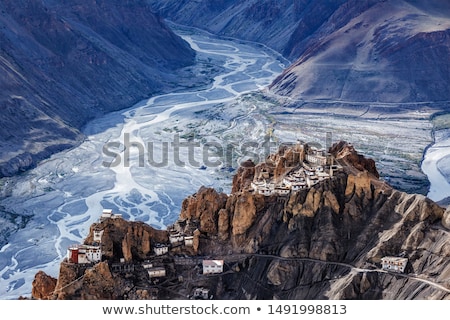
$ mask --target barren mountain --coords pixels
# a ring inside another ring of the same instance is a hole
[[[450,63],[448,57],[450,53],[450,4],[444,1],[408,0],[344,0],[336,1],[316,0],[291,1],[254,0],[242,1],[169,1],[151,0],[152,4],[162,15],[175,22],[205,29],[213,33],[262,43],[280,52],[294,63],[270,86],[271,91],[296,105],[308,100],[344,103],[392,103],[391,108],[397,110],[400,103],[429,103],[450,101]]]
[[[185,0],[178,1],[174,0],[150,0],[152,7],[165,17],[174,22],[201,28],[216,34],[262,43],[282,53],[289,58],[297,58],[298,54],[293,48],[304,45],[327,20],[330,16],[345,0],[332,1],[328,0],[284,0],[280,1],[272,0],[249,0],[245,1],[231,0],[212,1],[204,0],[197,1]]]
[[[195,54],[185,42],[171,31],[159,17],[152,13],[145,1],[39,1],[25,0],[11,1],[7,0],[0,3],[0,79],[2,116],[0,122],[0,177],[11,175],[31,167],[38,161],[58,151],[75,145],[83,138],[79,131],[89,119],[107,112],[131,106],[138,101],[151,95],[174,87],[177,81],[176,70],[193,63]]]
[[[330,17],[327,28],[322,29],[322,37],[313,41],[292,65],[277,78],[271,86],[271,90],[280,95],[302,100],[315,99],[323,99],[340,101],[393,103],[418,102],[437,102],[450,100],[450,62],[447,58],[450,54],[450,14],[447,6],[438,14],[425,8],[435,8],[432,2],[427,6],[415,6],[416,2],[398,1],[373,1],[372,5],[366,7],[354,6],[351,1],[343,5]],[[355,13],[355,7],[366,10]]]

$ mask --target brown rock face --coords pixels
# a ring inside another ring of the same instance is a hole
[[[237,174],[233,177],[232,189],[232,193],[237,192],[249,186],[255,174],[255,164],[250,160],[249,160],[245,162],[238,168],[238,170]]]
[[[126,261],[139,260],[144,260],[151,253],[152,247],[152,243],[168,243],[168,231],[157,230],[141,222],[129,222],[122,219],[108,219],[92,226],[91,227],[90,233],[86,239],[84,244],[93,244],[93,236],[94,230],[103,230],[102,241],[102,251],[105,259],[118,260],[123,257]]]
[[[218,230],[217,220],[218,221],[219,210],[225,207],[226,200],[227,196],[222,193],[218,193],[215,189],[201,187],[197,193],[185,199],[182,204],[182,209],[180,215],[180,219],[197,219],[200,223],[200,231],[207,233],[216,234]]]
[[[56,286],[57,281],[58,280],[48,275],[44,271],[39,271],[35,276],[32,285],[32,298],[39,300],[46,300],[51,298]]]
[[[114,279],[109,269],[107,261],[96,264],[93,268],[85,270],[83,281],[83,285],[80,296],[81,300],[96,300],[117,299],[118,297],[115,292],[118,291],[116,287],[119,283]],[[100,283],[102,284],[101,286],[97,285]]]
[[[252,225],[256,218],[256,207],[254,201],[254,196],[249,193],[243,193],[239,198],[235,205],[233,215],[231,226],[232,226],[232,235],[243,235],[248,229]]]
[[[450,206],[445,212],[443,217],[442,222],[443,226],[450,230]]]
[[[339,160],[347,167],[336,172],[332,178],[323,180],[311,187],[283,196],[265,196],[242,190],[228,196],[207,188],[202,188],[184,202],[179,224],[198,228],[193,231],[193,248],[183,250],[178,245],[173,253],[189,255],[179,266],[171,267],[168,256],[164,264],[168,271],[174,270],[167,280],[157,287],[162,291],[166,290],[166,298],[180,298],[192,293],[191,282],[208,287],[218,299],[441,299],[450,299],[450,233],[448,229],[448,211],[422,195],[400,192],[379,181],[372,172],[349,166],[344,154]],[[138,270],[124,275],[112,276],[105,261],[89,269],[78,268],[63,262],[54,296],[59,299],[141,299],[149,296],[147,274]],[[155,242],[168,243],[168,232],[155,230],[142,224],[115,219],[93,226],[104,230],[102,241],[105,246],[105,257],[114,261],[121,257],[135,264],[145,259],[148,248]],[[199,277],[195,267],[204,256],[226,259],[228,271],[217,277]],[[403,256],[409,258],[405,277],[380,271],[380,261],[383,256]],[[357,156],[361,168],[370,163]],[[85,242],[91,243],[91,234]],[[274,160],[272,168],[278,167]],[[421,281],[428,279],[432,284]],[[279,160],[283,156],[273,156]]]
[[[149,297],[148,292],[135,286],[138,282],[148,278],[147,272],[140,267],[132,277],[129,273],[127,278],[113,275],[110,270],[110,263],[118,263],[122,257],[127,263],[138,265],[152,255],[153,245],[157,243],[164,244],[169,244],[168,234],[167,230],[157,230],[141,222],[131,222],[118,218],[116,219],[108,219],[92,225],[90,233],[85,240],[85,244],[94,244],[94,230],[103,230],[101,241],[103,261],[92,266],[88,265],[68,263],[65,261],[61,263],[59,275],[56,285],[52,299],[78,299],[87,300],[110,299],[144,299]],[[41,292],[41,280],[33,284],[33,292],[36,291],[36,296],[45,296]],[[40,274],[39,279],[43,278]]]
[[[336,159],[344,160],[348,166],[356,169],[360,171],[366,171],[371,174],[378,178],[379,178],[379,174],[376,168],[375,162],[373,159],[369,159],[357,153],[357,152],[351,144],[344,141],[339,141],[341,142],[336,143],[330,148],[329,152],[334,155]]]

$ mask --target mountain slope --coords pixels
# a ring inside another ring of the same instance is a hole
[[[233,0],[211,1],[204,0],[198,1],[184,0],[180,1],[172,0],[150,0],[151,5],[165,17],[174,22],[207,30],[215,34],[233,37],[262,43],[283,54],[288,58],[298,58],[298,52],[292,52],[294,47],[304,43],[326,22],[328,18],[345,0],[332,1],[328,0],[285,0],[281,1],[271,0],[251,0],[243,1]]]
[[[75,145],[83,138],[79,130],[89,119],[107,112],[131,106],[138,101],[155,93],[175,86],[177,69],[194,63],[195,54],[188,45],[171,31],[158,16],[154,15],[145,1],[34,1],[28,0],[10,1],[0,2],[0,73],[0,102],[3,114],[0,123],[0,176],[9,176],[33,166],[40,160],[59,150]]]
[[[334,27],[323,33],[323,37],[312,42],[296,61],[277,78],[270,87],[274,93],[294,99],[306,100],[313,99],[322,99],[343,101],[400,103],[409,102],[437,102],[450,100],[450,62],[447,58],[450,54],[450,14],[439,15],[421,9],[403,1],[382,1],[355,15],[348,15],[355,8],[349,4],[341,6],[330,18],[329,25]]]
[[[444,1],[408,0],[394,0],[290,1],[255,0],[239,1],[230,0],[217,2],[201,1],[171,1],[151,0],[152,5],[165,17],[176,22],[201,28],[217,34],[264,43],[294,62],[270,87],[271,92],[296,104],[312,100],[347,103],[351,102],[362,103],[371,102],[392,103],[390,110],[398,110],[396,103],[429,103],[425,108],[437,102],[450,101],[450,62],[447,58],[450,54],[450,5]],[[449,108],[445,104],[437,108]]]

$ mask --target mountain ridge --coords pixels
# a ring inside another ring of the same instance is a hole
[[[450,18],[433,17],[405,3],[387,1],[378,3],[350,20],[343,26],[339,28],[341,22],[336,21],[337,28],[305,51],[300,57],[273,82],[269,89],[281,96],[287,96],[293,99],[322,99],[350,101],[401,103],[410,102],[426,102],[431,103],[450,100],[447,88],[450,81],[448,74],[449,66],[447,62],[435,57],[448,55],[450,51]],[[340,14],[337,13],[330,18],[338,19]]]

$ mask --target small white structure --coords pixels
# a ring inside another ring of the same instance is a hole
[[[70,263],[81,264],[95,263],[100,262],[102,257],[101,248],[98,246],[83,245],[77,244],[78,245],[73,245],[68,248],[67,255],[68,260]]]
[[[103,209],[100,219],[100,220],[104,220],[112,217],[112,209]]]
[[[398,257],[386,256],[381,259],[382,269],[388,271],[392,271],[402,273],[404,273],[408,262],[407,258]]]
[[[298,190],[306,188],[307,184],[306,181],[299,181],[301,182],[296,182],[291,185],[291,190],[295,191],[299,191]]]
[[[203,268],[203,274],[213,274],[222,273],[223,271],[224,260],[203,260],[202,264]]]
[[[103,209],[100,219],[100,221],[103,221],[107,219],[115,219],[122,218],[122,214],[114,214],[112,211],[112,209]]]
[[[275,190],[265,187],[263,187],[258,190],[258,193],[265,196],[269,196],[273,195],[274,191]]]
[[[169,250],[169,246],[168,245],[160,244],[156,244],[154,247],[154,253],[158,256],[166,254]]]
[[[197,288],[194,290],[193,297],[195,299],[199,299],[208,300],[210,295],[209,294],[209,289],[205,288]]]
[[[152,268],[148,268],[147,271],[150,278],[156,278],[165,277],[166,275],[166,269],[163,267],[150,267]]]
[[[285,185],[281,185],[276,187],[275,186],[274,192],[279,195],[288,195],[290,193],[291,189],[291,188]]]
[[[327,164],[327,158],[324,156],[316,154],[307,154],[306,157],[306,159],[309,163],[322,166]]]
[[[266,181],[252,181],[251,184],[251,188],[254,190],[258,190],[260,188],[264,187],[266,183],[264,182]]]
[[[93,241],[96,242],[101,242],[102,236],[104,232],[104,230],[94,230],[93,235]]]
[[[174,233],[169,235],[169,240],[171,244],[175,244],[181,242],[185,241],[184,240],[184,236],[180,233]]]
[[[194,237],[192,236],[185,236],[184,238],[184,242],[186,247],[192,247],[193,245],[193,241]]]

